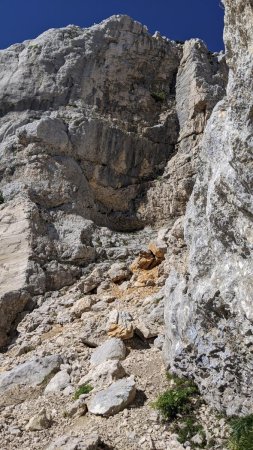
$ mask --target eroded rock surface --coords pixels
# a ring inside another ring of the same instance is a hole
[[[167,283],[166,328],[167,334],[165,352],[168,364],[177,372],[194,378],[210,403],[230,414],[252,413],[252,391],[250,385],[253,367],[252,350],[253,346],[252,333],[252,295],[253,291],[252,276],[252,135],[253,128],[252,119],[252,87],[253,5],[251,0],[225,0],[225,39],[229,69],[229,82],[225,99],[216,106],[206,127],[202,143],[200,160],[201,164],[191,198],[187,208],[185,230],[188,258],[185,268],[186,275],[174,270]]]
[[[19,252],[19,277],[22,284],[17,291],[12,288],[4,293],[12,310],[5,313],[6,320],[0,322],[1,346],[5,345],[11,324],[27,302],[27,293],[31,286],[41,293],[73,284],[82,274],[85,266],[103,257],[103,250],[94,242],[100,234],[100,225],[122,231],[138,229],[149,223],[159,224],[165,221],[173,224],[176,218],[184,213],[186,203],[192,190],[195,171],[195,160],[198,154],[197,144],[213,106],[223,96],[226,82],[226,66],[222,55],[210,53],[200,40],[189,41],[183,45],[156,34],[152,37],[145,27],[126,16],[114,16],[88,29],[71,26],[57,30],[49,30],[34,40],[15,45],[0,52],[0,157],[0,188],[7,208],[18,200],[14,226],[22,227],[21,204],[28,205],[31,213],[26,216],[29,237],[22,231],[22,248]],[[97,279],[84,287],[91,291],[97,287]],[[8,265],[14,265],[15,256],[10,253]],[[16,237],[9,244],[15,248]],[[2,300],[3,308],[7,308],[7,301]],[[2,242],[5,238],[1,235],[1,247],[5,253]],[[29,272],[25,269],[29,258]],[[5,268],[9,276],[12,272]]]

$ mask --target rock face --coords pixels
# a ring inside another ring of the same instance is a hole
[[[176,110],[179,122],[179,133],[174,155],[169,159],[162,176],[151,183],[144,200],[140,200],[138,212],[150,223],[157,222],[171,227],[177,218],[185,214],[185,209],[192,191],[199,162],[199,149],[206,124],[215,105],[225,94],[227,79],[227,66],[223,54],[213,54],[209,52],[204,43],[198,39],[193,39],[184,43],[182,50],[182,57],[177,73],[175,94],[176,104]]]
[[[57,30],[49,30],[34,40],[15,45],[0,52],[0,200],[5,199],[0,211],[1,226],[0,243],[1,252],[0,269],[5,278],[0,296],[0,308],[4,313],[0,320],[0,347],[6,344],[12,322],[25,307],[30,295],[39,294],[73,284],[81,275],[85,266],[95,261],[103,252],[95,246],[93,237],[99,235],[98,226],[107,226],[115,230],[136,230],[148,223],[174,222],[176,218],[184,214],[186,202],[191,194],[198,157],[198,146],[207,120],[215,103],[224,96],[226,81],[226,67],[223,55],[211,54],[200,40],[192,40],[182,45],[156,34],[152,37],[145,27],[126,16],[114,16],[88,29],[71,26]],[[12,223],[17,235],[6,240],[6,223]],[[15,273],[16,280],[11,287],[9,282]],[[87,289],[95,289],[97,285],[91,283]]]
[[[13,341],[6,358],[9,363],[0,375],[0,393],[26,385],[45,392],[39,384],[60,369],[45,390],[51,397],[71,394],[79,381],[91,379],[103,391],[95,393],[89,408],[94,414],[111,415],[123,409],[135,396],[135,387],[131,378],[114,381],[124,376],[128,362],[128,350],[121,339],[135,339],[134,330],[142,337],[142,345],[152,345],[151,339],[156,338],[155,351],[161,348],[164,334],[164,295],[159,293],[168,274],[165,304],[166,331],[164,353],[167,364],[174,372],[194,378],[211,405],[230,414],[253,413],[250,383],[253,369],[252,308],[252,127],[253,113],[252,98],[253,0],[225,0],[225,36],[229,77],[224,54],[210,53],[202,41],[195,39],[180,44],[156,34],[152,37],[145,27],[126,16],[114,16],[88,29],[73,26],[45,32],[36,39],[0,50],[0,348],[7,346],[15,327],[25,341]],[[144,242],[142,231],[151,237],[146,225],[163,227],[156,237]],[[57,355],[63,345],[69,357],[63,362]],[[83,361],[90,361],[93,370],[82,370]],[[63,437],[62,448],[72,447],[68,437]],[[28,352],[35,352],[36,359],[25,359]],[[13,358],[20,358],[16,368]],[[106,341],[107,333],[115,338]],[[38,354],[36,346],[44,350]]]
[[[24,290],[27,281],[30,251],[29,242],[29,237],[31,233],[28,212],[29,207],[27,203],[22,203],[13,201],[8,204],[0,206],[0,234],[1,238],[0,255],[0,347],[4,345],[6,341],[6,335],[5,331],[9,329],[18,312],[22,311],[29,297],[28,292]]]
[[[67,234],[68,226],[63,211],[93,219],[98,223],[124,229],[136,228],[140,222],[135,216],[133,201],[142,187],[143,182],[153,178],[164,169],[169,156],[173,153],[178,134],[178,122],[175,107],[175,79],[181,56],[181,46],[166,39],[150,36],[145,27],[126,16],[114,16],[101,24],[85,30],[72,26],[58,30],[50,30],[33,41],[11,47],[0,54],[0,69],[3,73],[0,89],[1,107],[1,169],[3,173],[2,191],[6,201],[12,198],[21,190],[45,211],[54,208],[57,231]],[[68,259],[84,258],[79,249],[79,254],[68,254]],[[19,159],[19,169],[12,173]]]
[[[210,403],[217,408],[225,410],[229,414],[248,414],[253,412],[251,381],[253,366],[252,350],[253,346],[252,331],[253,312],[252,305],[253,286],[252,281],[252,247],[253,243],[252,224],[252,135],[253,81],[252,77],[253,61],[253,0],[224,0],[225,13],[225,40],[229,70],[229,80],[226,97],[215,108],[207,124],[201,146],[200,160],[201,165],[186,214],[185,235],[188,259],[184,274],[174,270],[167,283],[166,306],[166,342],[164,353],[168,364],[175,372],[193,377]]]

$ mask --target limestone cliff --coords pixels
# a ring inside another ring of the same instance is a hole
[[[1,346],[6,340],[6,333],[15,317],[33,295],[61,288],[74,282],[82,273],[83,267],[95,261],[99,254],[92,238],[98,226],[106,226],[116,230],[136,230],[148,224],[172,223],[185,212],[185,206],[192,191],[198,158],[198,147],[207,120],[215,104],[224,96],[227,79],[226,63],[222,54],[211,54],[200,40],[193,40],[183,44],[168,40],[157,33],[152,37],[145,27],[126,16],[115,16],[88,29],[71,26],[63,29],[47,31],[34,40],[15,45],[0,52],[0,189],[4,198],[0,213],[0,218],[6,228],[18,229],[23,213],[27,219],[25,231],[10,244],[3,233],[0,237],[2,253],[0,267],[4,277],[3,292],[0,302],[5,319],[1,322]],[[10,298],[7,309],[6,295]]]
[[[253,266],[252,255],[253,236],[252,231],[252,134],[253,80],[252,76],[253,62],[253,0],[224,0],[225,12],[225,30],[224,34],[229,72],[229,79],[226,96],[215,108],[207,124],[200,150],[200,164],[196,182],[186,211],[185,238],[187,246],[187,261],[184,273],[173,270],[167,283],[166,326],[167,338],[164,352],[168,365],[178,373],[193,377],[210,403],[219,409],[223,409],[229,414],[244,414],[253,412],[251,381],[253,367],[252,310],[252,296],[253,292],[252,275]]]

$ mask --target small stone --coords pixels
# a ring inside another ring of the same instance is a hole
[[[21,430],[17,427],[12,427],[8,429],[9,434],[15,436],[20,436],[22,434]]]
[[[161,240],[160,241],[156,240],[158,241],[151,242],[148,247],[149,250],[159,259],[163,260],[167,251],[167,247],[165,242]]]
[[[157,265],[161,264],[162,260],[161,258],[157,258],[151,251],[141,251],[140,254],[133,262],[130,266],[130,269],[132,273],[138,272],[140,270],[150,270],[157,266]]]
[[[104,296],[100,299],[104,301],[109,304],[115,301],[116,299],[117,298],[113,295],[109,295],[110,294],[106,295],[102,295]]]
[[[69,385],[70,381],[70,377],[67,371],[60,371],[52,378],[46,387],[44,393],[47,394],[49,393],[62,391],[64,389]]]
[[[192,437],[191,440],[194,444],[202,444],[203,442],[203,436],[199,433],[198,433]]]
[[[87,296],[80,299],[76,301],[71,309],[71,313],[77,318],[80,318],[83,313],[86,312],[90,311],[91,308],[94,302],[92,296]]]
[[[146,270],[150,269],[153,264],[154,260],[155,259],[153,254],[150,252],[144,252],[144,251],[140,253],[140,254],[133,262],[130,266],[130,269],[133,273],[141,269],[142,270]]]
[[[165,336],[163,335],[158,335],[158,336],[154,341],[154,346],[160,350],[162,350],[164,344],[165,338]]]
[[[80,450],[97,450],[100,443],[100,439],[98,435],[93,434],[89,433],[89,435],[85,436],[72,436],[64,435],[60,437],[59,437],[50,444],[46,449],[47,450]]]
[[[135,329],[136,334],[138,334],[141,338],[148,339],[152,338],[157,337],[157,336],[159,332],[156,326],[143,320],[139,320],[136,324]]]
[[[110,289],[110,282],[106,280],[104,281],[99,285],[97,289],[97,293],[98,295],[102,294],[108,290]]]
[[[102,300],[93,305],[91,309],[93,309],[91,310],[97,312],[99,311],[103,311],[107,309],[107,307],[108,307],[106,302]]]
[[[79,287],[82,293],[87,294],[96,289],[103,280],[103,271],[98,267],[94,269],[88,277],[86,277],[84,281],[80,282]]]
[[[73,394],[75,390],[73,386],[69,385],[63,390],[63,395],[68,396],[72,395]]]
[[[107,333],[109,336],[124,339],[129,339],[133,337],[134,331],[133,325],[132,320],[133,322],[132,316],[127,312],[114,310],[110,313],[108,321]]]
[[[125,263],[113,263],[111,267],[108,272],[108,274],[111,280],[115,283],[117,283],[128,279],[129,277],[130,279],[130,273],[128,268]]]
[[[52,423],[51,418],[47,416],[45,408],[43,408],[39,413],[31,418],[25,428],[28,431],[38,431],[49,428],[50,427]]]
[[[69,406],[67,408],[64,415],[75,418],[80,417],[86,414],[87,410],[87,407],[85,399],[79,398],[73,403]]]

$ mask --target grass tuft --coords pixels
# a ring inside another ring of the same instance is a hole
[[[187,441],[191,441],[191,447],[194,448],[205,448],[207,443],[206,439],[206,435],[204,431],[203,426],[199,423],[194,415],[192,415],[184,417],[177,422],[173,428],[173,432],[174,432],[178,435],[177,440],[178,438],[179,443],[183,444]],[[197,435],[199,435],[201,443],[196,444],[190,440]]]
[[[93,389],[93,387],[92,386],[88,384],[83,384],[85,385],[82,385],[75,391],[74,396],[74,400],[80,399],[79,398],[81,395],[90,393]]]
[[[191,380],[183,379],[169,375],[167,375],[167,380],[172,381],[175,386],[169,389],[159,396],[158,398],[152,405],[154,408],[159,410],[164,418],[168,420],[174,420],[178,414],[183,414],[188,412],[191,408],[191,400],[194,395],[198,394],[198,388]]]
[[[160,395],[156,401],[151,406],[159,410],[164,419],[172,421],[171,430],[178,435],[177,440],[182,444],[190,442],[192,449],[206,448],[207,443],[205,431],[203,427],[196,416],[196,409],[202,403],[197,386],[191,380],[184,378],[180,378],[167,372],[166,376],[170,386],[170,388]],[[195,440],[197,436],[197,441]]]
[[[166,92],[164,91],[152,91],[151,93],[151,97],[157,102],[164,102],[166,99]]]
[[[247,416],[238,418],[230,419],[229,423],[232,430],[229,440],[228,446],[230,450],[253,450],[253,414]]]

